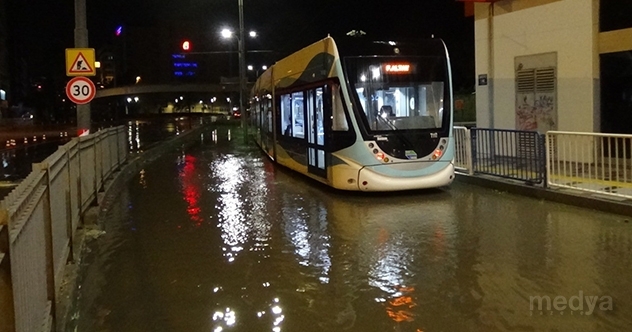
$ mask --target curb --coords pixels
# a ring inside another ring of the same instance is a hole
[[[585,208],[628,216],[632,216],[632,201],[627,199],[612,197],[612,198],[592,193],[575,190],[559,188],[554,189],[527,185],[522,182],[503,179],[481,175],[469,175],[460,173],[456,173],[455,179],[461,182],[480,186],[525,196]]]

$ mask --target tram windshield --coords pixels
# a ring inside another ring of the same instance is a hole
[[[449,95],[447,90],[449,86],[448,74],[443,57],[352,57],[345,60],[348,77],[360,111],[360,115],[370,131],[389,131],[419,129],[436,129],[441,128],[448,117],[444,116],[450,109]]]

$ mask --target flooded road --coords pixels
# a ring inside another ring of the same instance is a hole
[[[113,198],[104,223],[105,233],[93,242],[71,331],[414,331],[632,331],[632,226],[624,217],[550,203],[458,183],[446,189],[369,195],[333,191],[273,165],[254,147],[244,145],[240,134],[226,127],[206,134],[200,146],[163,157],[139,173],[127,188]]]
[[[65,131],[66,137],[62,135],[58,138],[51,139],[50,133],[48,141],[31,142],[27,144],[21,144],[14,148],[5,148],[0,146],[0,200],[10,193],[32,170],[32,164],[41,162],[73,138],[67,136],[69,131]],[[153,119],[134,119],[124,122],[127,128],[128,146],[128,153],[139,153],[169,138],[188,130],[197,125],[200,121],[198,117],[182,116],[175,118],[168,117]],[[31,134],[37,133],[41,137],[42,132],[38,132],[36,127],[28,127]],[[206,121],[218,120],[206,116]],[[11,135],[11,132],[5,132],[4,135]]]

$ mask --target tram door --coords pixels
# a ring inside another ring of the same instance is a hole
[[[308,133],[308,171],[319,176],[326,177],[325,145],[324,124],[324,104],[323,100],[324,96],[324,87],[319,87],[307,91],[307,116],[309,132]]]

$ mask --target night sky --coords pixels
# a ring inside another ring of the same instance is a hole
[[[445,40],[451,54],[456,91],[460,88],[474,88],[474,43],[473,18],[464,17],[462,3],[451,0],[368,1],[364,0],[321,0],[317,1],[295,0],[244,0],[245,28],[256,30],[259,34],[256,47],[273,50],[280,56],[284,56],[328,35],[341,36],[353,29],[366,31],[368,37],[381,40],[390,39],[411,39],[434,36]],[[202,32],[195,45],[196,50],[215,50],[227,47],[218,43],[218,31],[225,26],[238,27],[238,0],[86,0],[88,13],[89,46],[97,49],[110,42],[117,26],[122,25],[129,27],[152,27],[167,21],[178,22]],[[74,47],[74,1],[26,0],[9,0],[12,32],[18,40],[32,76],[45,76],[64,75],[64,49]]]

